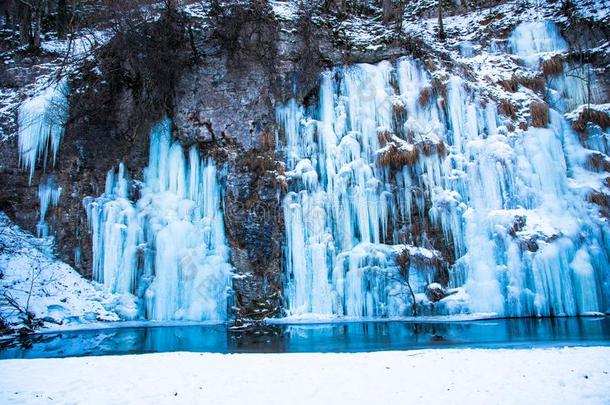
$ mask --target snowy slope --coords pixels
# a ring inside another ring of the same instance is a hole
[[[99,321],[119,321],[117,313],[110,309],[118,306],[123,309],[129,308],[133,303],[128,296],[122,297],[105,294],[94,284],[84,279],[68,265],[56,259],[50,251],[50,241],[36,238],[12,224],[6,214],[0,212],[0,314],[11,326],[19,326],[26,310],[33,313],[37,318],[44,320],[46,325],[55,327],[59,324],[70,325]]]

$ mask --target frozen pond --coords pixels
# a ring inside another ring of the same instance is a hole
[[[610,317],[592,318],[556,318],[534,319],[530,318],[445,322],[362,322],[263,326],[245,331],[232,330],[224,325],[209,326],[146,326],[91,330],[55,332],[37,335],[25,345],[17,339],[2,341],[1,358],[38,358],[101,355],[111,355],[182,351],[228,353],[261,352],[354,352],[464,347],[477,348],[518,348],[567,346],[610,345]]]

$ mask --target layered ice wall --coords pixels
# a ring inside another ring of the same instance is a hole
[[[290,315],[313,314],[332,314],[356,317],[399,316],[411,311],[406,284],[400,277],[395,258],[406,249],[409,253],[411,265],[416,271],[411,272],[410,283],[419,291],[418,300],[426,300],[423,289],[441,276],[437,251],[405,244],[408,240],[405,230],[412,218],[412,209],[423,211],[423,195],[410,192],[414,173],[430,175],[429,182],[440,181],[441,163],[436,153],[421,158],[416,166],[402,168],[392,180],[388,169],[377,162],[393,153],[399,156],[415,156],[424,148],[436,149],[441,143],[437,109],[420,110],[416,97],[429,81],[424,71],[412,61],[405,59],[395,69],[388,61],[377,65],[359,65],[329,72],[322,76],[318,105],[313,113],[291,101],[277,110],[277,117],[286,139],[286,161],[291,189],[283,201],[287,236],[286,261],[287,280],[286,284],[287,310]],[[395,116],[397,108],[413,114],[397,132]],[[396,78],[403,95],[399,95],[389,83]],[[436,192],[433,184],[429,184],[429,192]],[[421,120],[415,121],[415,114],[419,114]]]
[[[293,99],[277,109],[277,120],[285,138],[286,174],[290,189],[283,202],[286,230],[286,298],[288,316],[331,316],[386,317],[411,315],[414,298],[421,314],[483,313],[504,316],[557,316],[609,311],[610,298],[610,227],[587,197],[592,188],[601,187],[602,177],[584,168],[590,151],[582,147],[570,125],[558,111],[551,110],[549,127],[509,132],[504,119],[496,115],[497,106],[466,87],[461,78],[451,76],[444,97],[432,97],[431,79],[419,62],[405,57],[396,63],[364,64],[335,69],[322,75],[317,105],[299,106]],[[551,49],[560,49],[565,42],[558,36],[526,48],[523,42],[541,27],[555,36],[554,26],[537,23],[518,28],[514,47],[526,57]],[[428,292],[440,283],[445,285],[450,296],[435,298]],[[408,271],[401,270],[399,253],[408,250]],[[452,264],[448,270],[442,266],[439,249]]]
[[[209,159],[202,159],[194,146],[185,154],[180,142],[171,143],[171,121],[166,119],[154,127],[151,133],[149,165],[144,172],[144,180],[139,187],[139,198],[135,201],[130,200],[132,183],[126,176],[125,167],[121,164],[117,172],[108,171],[105,193],[101,197],[85,201],[89,217],[93,242],[93,276],[112,292],[135,294],[141,302],[138,312],[131,315],[154,320],[176,320],[221,321],[227,318],[227,301],[231,284],[232,268],[228,261],[230,252],[225,239],[223,215],[221,209],[221,194],[215,163]]]

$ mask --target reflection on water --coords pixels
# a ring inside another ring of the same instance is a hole
[[[62,332],[37,335],[25,345],[18,340],[4,342],[0,358],[27,358],[122,354],[183,351],[228,353],[251,352],[355,352],[389,350],[404,350],[421,348],[466,347],[488,348],[555,346],[566,345],[610,345],[610,317],[599,318],[513,319],[435,323],[388,322],[336,323],[329,324],[265,326],[246,331],[233,331],[222,325],[212,326],[183,326],[141,327]]]

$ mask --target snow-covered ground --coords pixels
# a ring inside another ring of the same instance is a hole
[[[17,327],[21,324],[26,312],[30,312],[50,326],[82,324],[99,321],[116,321],[120,318],[111,308],[124,307],[134,305],[128,298],[105,293],[96,285],[83,278],[67,264],[60,261],[51,253],[51,240],[36,238],[10,222],[6,214],[0,211],[0,316],[12,326]]]
[[[7,360],[0,362],[0,402],[5,404],[22,403],[152,404],[163,403],[212,404],[437,404],[609,404],[610,397],[610,348],[589,347],[527,350],[429,350],[348,354],[247,354],[171,353],[146,355],[23,360]]]

